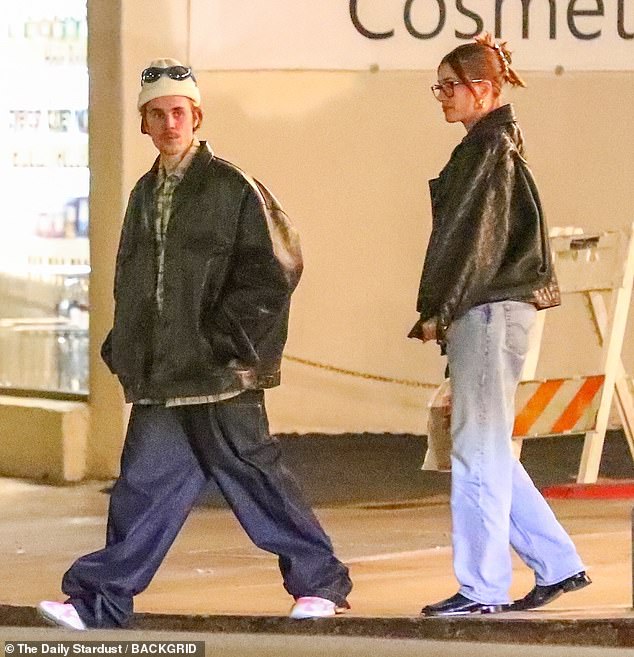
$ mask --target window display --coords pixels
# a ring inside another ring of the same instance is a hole
[[[89,170],[88,165],[88,80],[86,56],[87,25],[85,0],[23,0],[4,7],[0,23],[7,36],[9,59],[16,64],[17,75],[5,79],[7,91],[0,99],[0,109],[4,118],[0,125],[4,147],[0,156],[0,174],[5,181],[0,226],[3,238],[0,242],[0,388],[84,395],[88,393],[88,286],[89,282],[88,213]]]

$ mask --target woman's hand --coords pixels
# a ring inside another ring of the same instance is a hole
[[[437,318],[433,317],[425,321],[422,325],[422,338],[423,342],[431,341],[437,339]]]

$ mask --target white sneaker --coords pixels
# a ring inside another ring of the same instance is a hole
[[[73,605],[69,603],[64,603],[52,601],[41,601],[37,607],[38,613],[46,620],[58,626],[75,630],[86,630],[87,627],[80,617]]]
[[[327,599],[313,596],[298,597],[290,612],[289,617],[293,619],[303,619],[332,617],[345,611],[345,607],[337,607],[335,603]]]

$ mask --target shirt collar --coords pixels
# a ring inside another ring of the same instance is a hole
[[[183,178],[197,151],[200,145],[199,141],[195,136],[191,145],[175,168],[167,170],[162,157],[160,159],[159,164],[158,183],[161,184],[167,176],[175,178],[179,181]]]

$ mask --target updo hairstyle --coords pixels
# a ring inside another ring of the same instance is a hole
[[[503,85],[508,84],[514,87],[526,87],[525,83],[517,73],[512,66],[511,52],[507,47],[506,42],[497,43],[490,33],[484,33],[475,38],[474,42],[461,45],[450,52],[442,59],[441,64],[448,64],[461,81],[476,95],[471,80],[486,80],[491,81],[495,97],[500,95]]]

